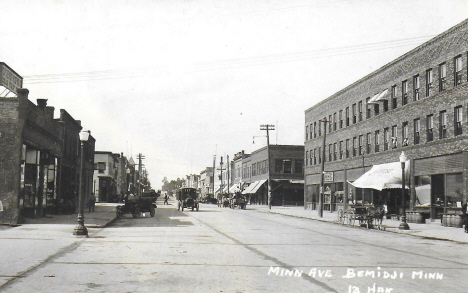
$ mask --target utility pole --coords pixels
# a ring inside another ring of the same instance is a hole
[[[324,133],[322,145],[322,154],[321,169],[321,173],[319,201],[319,209],[318,211],[319,217],[323,217],[324,197],[324,176],[325,156],[326,136],[327,122],[328,122],[325,117],[324,120],[319,120],[319,124],[323,122],[324,126]]]
[[[272,199],[271,189],[272,191],[271,184],[271,170],[270,154],[269,135],[269,131],[271,130],[275,130],[275,125],[263,124],[264,125],[260,125],[260,130],[266,130],[267,134],[267,148],[268,168],[268,206],[271,211],[272,201],[271,203]]]
[[[213,164],[212,177],[213,175],[212,184],[213,187],[212,188],[213,197],[215,197],[215,182],[214,184],[215,178],[215,170],[216,166],[215,168],[216,160],[216,155],[214,155],[213,158]]]
[[[138,184],[138,196],[141,196],[142,176],[142,166],[143,168],[142,160],[145,159],[145,156],[140,153],[138,155],[138,173],[139,177]]]
[[[229,191],[230,181],[229,183],[230,175],[230,171],[229,167],[230,167],[229,159],[229,155],[227,155],[227,160],[226,158],[227,162],[227,191],[229,195]]]

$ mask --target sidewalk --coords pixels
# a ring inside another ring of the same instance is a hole
[[[399,227],[400,221],[393,220],[384,218],[383,222],[384,230],[388,232],[404,234],[426,238],[452,241],[462,243],[468,243],[468,233],[465,233],[463,228],[443,227],[439,221],[432,222],[426,221],[426,224],[408,223],[410,230],[400,230]],[[273,206],[269,211],[268,206],[252,205],[248,205],[246,209],[253,209],[265,212],[283,215],[334,223],[338,225],[338,216],[337,212],[324,211],[322,218],[318,217],[318,210],[304,210],[304,207],[293,207]],[[353,228],[359,228],[356,223]]]
[[[101,228],[105,227],[115,220],[116,214],[116,206],[120,204],[117,203],[96,203],[94,212],[88,212],[87,206],[84,210],[84,218],[85,226],[91,228]],[[54,215],[47,215],[44,217],[35,219],[33,218],[24,218],[24,224],[64,224],[77,225],[77,213],[72,214]]]

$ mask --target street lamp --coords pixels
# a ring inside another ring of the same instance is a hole
[[[406,207],[405,194],[405,165],[407,158],[403,151],[399,158],[401,164],[402,172],[402,213],[401,222],[399,226],[400,231],[401,230],[410,230],[409,226],[406,221],[406,210],[405,205]]]
[[[73,231],[73,235],[80,236],[88,236],[88,232],[86,227],[84,225],[84,219],[83,202],[82,204],[83,198],[83,179],[84,171],[83,173],[84,157],[85,153],[84,152],[84,142],[88,141],[89,135],[89,131],[83,130],[79,133],[79,137],[81,142],[81,156],[80,160],[79,183],[79,191],[78,189],[79,197],[79,212],[77,220],[78,224]]]

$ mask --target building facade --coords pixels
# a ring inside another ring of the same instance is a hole
[[[431,219],[437,219],[443,213],[457,210],[466,199],[468,152],[467,128],[468,90],[467,74],[468,68],[468,40],[464,37],[468,32],[468,20],[454,27],[354,83],[305,111],[305,209],[318,209],[321,179],[324,175],[324,209],[333,211],[342,203],[382,204],[387,206],[390,213],[400,213],[404,201],[408,209],[424,212]],[[374,166],[397,162],[402,151],[407,155],[409,168],[408,193],[403,201],[401,191],[401,185],[379,191],[371,188],[356,188],[351,184]],[[322,175],[322,160],[325,168]]]
[[[94,155],[94,170],[93,183],[94,187],[93,190],[96,197],[97,201],[104,202],[114,202],[118,201],[117,186],[118,188],[117,180],[118,176],[119,154],[115,154],[111,152],[101,151],[96,151]]]
[[[236,165],[240,164],[242,167],[242,182],[245,182],[242,193],[248,196],[250,204],[260,204],[264,205],[268,204],[268,180],[271,179],[272,201],[272,205],[303,205],[304,183],[303,159],[304,155],[304,146],[296,145],[270,145],[269,148],[264,147],[253,152],[248,156],[246,155],[242,158],[240,158],[241,162],[235,161]]]

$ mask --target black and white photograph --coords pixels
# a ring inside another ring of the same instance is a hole
[[[139,292],[250,293],[277,292],[332,293],[391,293],[468,292],[468,0],[257,0],[253,1],[231,0],[0,0],[0,293],[66,292],[115,293]]]

